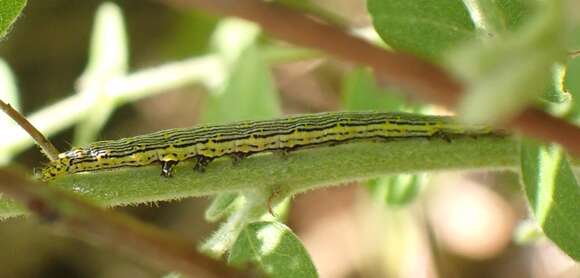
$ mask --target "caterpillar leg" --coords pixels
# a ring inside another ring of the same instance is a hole
[[[228,155],[232,158],[232,164],[235,165],[239,164],[242,160],[251,155],[250,153],[238,152],[234,152]]]
[[[173,176],[173,170],[174,166],[179,162],[176,160],[170,160],[166,161],[162,161],[161,174],[159,174],[163,177],[164,177],[168,178]]]
[[[452,139],[450,135],[440,130],[433,134],[433,137],[436,137],[442,139],[448,143],[452,143]]]
[[[204,172],[206,167],[210,162],[214,160],[214,158],[200,155],[196,156],[196,161],[194,166],[193,167],[194,171],[196,171],[202,173]]]

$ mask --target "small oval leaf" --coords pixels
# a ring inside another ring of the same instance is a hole
[[[246,226],[237,239],[231,251],[228,259],[231,264],[237,266],[241,266],[250,263],[258,265],[269,277],[318,277],[317,271],[309,255],[299,239],[288,227],[281,223],[277,222],[255,222]]]
[[[230,212],[238,207],[236,204],[243,202],[243,196],[238,193],[223,193],[215,196],[212,202],[205,212],[205,219],[210,222],[214,222],[221,219],[230,213]]]
[[[375,199],[381,200],[391,207],[403,207],[409,204],[415,200],[421,189],[426,182],[427,174],[398,174],[400,175],[387,176],[372,180],[368,182],[368,187],[370,191],[374,196]]]
[[[454,0],[440,0],[436,1],[424,0],[409,1],[405,0],[368,0],[367,7],[372,18],[374,27],[383,40],[394,49],[402,50],[431,59],[437,59],[447,49],[454,46],[459,42],[474,36],[474,25],[463,2]]]
[[[561,249],[576,261],[580,260],[580,234],[577,230],[580,226],[580,187],[561,148],[555,145],[543,145],[526,140],[522,145],[521,154],[521,168],[525,192],[532,212],[536,220],[543,230],[545,235],[549,238]]]
[[[21,13],[23,9],[27,2],[28,1],[22,0],[0,0],[0,38],[4,37],[7,33],[10,27]]]

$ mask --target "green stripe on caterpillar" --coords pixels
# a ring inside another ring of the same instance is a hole
[[[458,136],[476,136],[497,134],[488,126],[468,126],[455,123],[450,117],[421,115],[402,113],[368,112],[329,112],[316,114],[292,116],[272,120],[256,121],[248,121],[226,124],[201,125],[195,127],[164,130],[149,134],[115,140],[97,142],[59,154],[57,159],[42,170],[41,179],[46,181],[63,175],[124,167],[135,167],[157,163],[161,163],[161,176],[170,177],[173,173],[173,168],[178,162],[191,159],[195,160],[194,169],[202,173],[208,163],[217,158],[228,156],[236,162],[250,155],[265,152],[286,152],[298,149],[327,146],[355,141],[379,141],[419,137],[428,138],[437,137],[446,139]]]

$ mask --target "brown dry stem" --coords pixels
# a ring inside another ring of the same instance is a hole
[[[0,191],[24,205],[28,210],[44,221],[52,224],[67,234],[92,243],[97,242],[107,244],[109,248],[123,251],[143,260],[148,263],[166,271],[177,271],[185,275],[193,277],[230,277],[234,274],[233,270],[222,263],[211,259],[200,254],[193,244],[158,228],[145,224],[125,215],[111,211],[107,211],[79,198],[71,193],[37,182],[28,179],[12,170],[0,169]]]
[[[256,0],[163,0],[179,8],[199,8],[218,14],[243,18],[257,23],[271,35],[296,45],[318,49],[336,57],[353,63],[372,67],[386,81],[411,93],[422,100],[453,108],[463,92],[463,85],[438,66],[411,55],[399,52],[390,52],[367,42],[333,26],[322,23],[298,12],[278,5]],[[507,127],[532,137],[546,141],[559,143],[572,153],[580,156],[580,128],[561,119],[552,116],[536,108],[528,108],[510,121]]]
[[[0,100],[0,109],[2,110],[9,116],[21,127],[28,133],[42,150],[45,155],[52,161],[56,160],[58,156],[59,152],[49,140],[37,129],[21,114],[13,108],[7,103]]]

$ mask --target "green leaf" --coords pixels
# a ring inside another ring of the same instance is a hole
[[[487,37],[492,37],[499,32],[505,29],[505,24],[502,18],[502,14],[496,4],[493,0],[463,0],[463,2],[468,11],[475,26],[480,36],[484,38]]]
[[[244,200],[243,196],[237,193],[225,193],[217,195],[212,202],[205,212],[205,218],[207,221],[214,222],[219,220],[231,213],[235,209],[240,207]]]
[[[231,249],[237,238],[246,225],[246,223],[252,220],[248,208],[248,204],[246,206],[232,212],[229,216],[212,235],[201,244],[199,248],[203,253],[211,257],[220,258]],[[217,198],[219,198],[224,194],[220,194]],[[241,193],[238,197],[242,197]]]
[[[531,13],[532,9],[533,1],[519,0],[502,1],[488,0],[463,0],[474,23],[479,32],[480,39],[492,39],[501,33],[507,30],[514,30],[520,27],[525,18]]]
[[[405,0],[368,0],[367,7],[372,18],[374,27],[383,40],[393,49],[401,50],[432,59],[437,60],[444,51],[455,46],[459,43],[474,36],[474,25],[463,3],[456,0],[440,0],[436,1],[426,0],[409,1]]]
[[[576,123],[580,123],[580,58],[576,58],[568,62],[567,69],[564,86],[571,95],[572,102],[569,113],[567,117]]]
[[[20,105],[19,94],[17,85],[16,80],[8,64],[2,59],[0,59],[0,99],[6,103],[12,106],[15,110],[20,111]],[[3,113],[0,113],[0,130],[8,130],[8,128],[12,126],[16,126],[13,120],[8,116]],[[8,163],[11,159],[15,153],[12,149],[8,149],[0,151],[0,165]]]
[[[285,225],[277,222],[255,222],[250,224],[241,232],[232,249],[228,259],[230,263],[237,266],[241,266],[250,263],[257,264],[269,277],[319,277],[308,253],[296,235]]]
[[[459,113],[465,122],[472,123],[498,123],[514,115],[542,95],[550,80],[550,73],[554,64],[561,61],[565,54],[565,32],[560,31],[566,29],[565,22],[562,18],[563,10],[562,1],[544,1],[542,7],[516,31],[509,30],[498,34],[492,38],[485,40],[474,40],[448,53],[448,60],[450,67],[466,84],[466,93],[459,105]]]
[[[279,198],[270,198],[269,202],[270,201],[275,202],[271,208],[269,208],[267,213],[263,214],[260,220],[263,221],[270,221],[285,222],[288,218],[291,206],[292,197],[287,197],[278,202]]]
[[[552,79],[548,88],[544,93],[541,99],[549,103],[556,104],[565,104],[571,100],[571,95],[567,91],[564,84],[566,76],[566,66],[559,63],[554,65],[552,71]]]
[[[158,41],[163,44],[163,49],[169,57],[178,57],[184,59],[194,56],[198,56],[206,54],[210,43],[210,37],[218,23],[218,18],[198,10],[189,10],[186,12],[184,11],[180,12],[180,15],[173,18],[175,26],[173,30],[169,32],[168,37]]]
[[[561,148],[554,145],[541,145],[534,142],[526,141],[522,144],[521,156],[522,168],[522,175],[525,191],[532,213],[545,234],[550,239],[573,259],[580,260],[580,235],[579,231],[580,223],[580,187]]]
[[[18,88],[17,84],[16,79],[10,67],[5,60],[0,58],[0,99],[9,104],[16,110],[19,111],[20,109],[20,104]],[[3,115],[0,118],[6,117],[6,119],[10,119],[7,116]]]
[[[26,0],[0,0],[0,38],[3,38],[7,34],[10,27],[21,13],[23,9],[27,2]]]
[[[358,68],[353,70],[343,79],[342,90],[343,105],[347,110],[356,111],[372,110],[379,111],[399,111],[405,104],[405,100],[390,91],[383,89],[378,86],[370,69],[362,68]]]
[[[242,53],[225,85],[225,89],[210,96],[203,115],[204,122],[230,122],[244,120],[266,119],[281,115],[280,102],[268,66],[264,61],[256,47],[251,46],[242,52]]]
[[[239,235],[248,224],[259,220],[267,211],[267,197],[263,190],[256,190],[258,185],[259,187],[265,183],[258,183],[254,188],[242,191],[237,198],[243,198],[243,202],[234,210],[232,210],[227,219],[219,228],[216,232],[200,246],[200,250],[206,254],[215,258],[221,258],[225,253],[231,249]],[[219,198],[225,194],[221,194]]]
[[[507,1],[493,1],[494,5],[495,3],[501,14],[501,19],[503,22],[503,24],[507,30],[514,30],[520,27],[525,20],[530,16],[534,9],[534,1],[524,0],[511,0]]]
[[[256,41],[260,32],[259,26],[251,22],[234,18],[229,18],[220,21],[213,34],[212,33],[211,44],[215,52],[220,55],[226,64],[230,65],[237,62],[240,56],[247,48],[256,44]]]
[[[93,78],[105,79],[125,74],[128,66],[128,40],[122,12],[119,6],[113,3],[107,2],[100,5],[96,13],[91,39],[89,58],[88,64],[82,77],[84,79],[88,78],[95,79]]]
[[[80,94],[86,99],[98,99],[99,105],[91,107],[91,111],[86,118],[79,122],[75,130],[74,145],[82,145],[94,141],[97,136],[108,120],[116,105],[115,98],[107,94],[106,85],[112,80],[126,74],[128,65],[128,53],[127,36],[125,29],[123,17],[121,9],[115,4],[111,3],[104,3],[98,8],[95,19],[91,41],[88,65],[80,79]]]
[[[374,198],[383,201],[388,205],[394,207],[401,207],[409,204],[416,199],[417,196],[426,181],[427,175],[425,174],[400,174],[396,175],[383,177],[369,181],[367,185]]]

